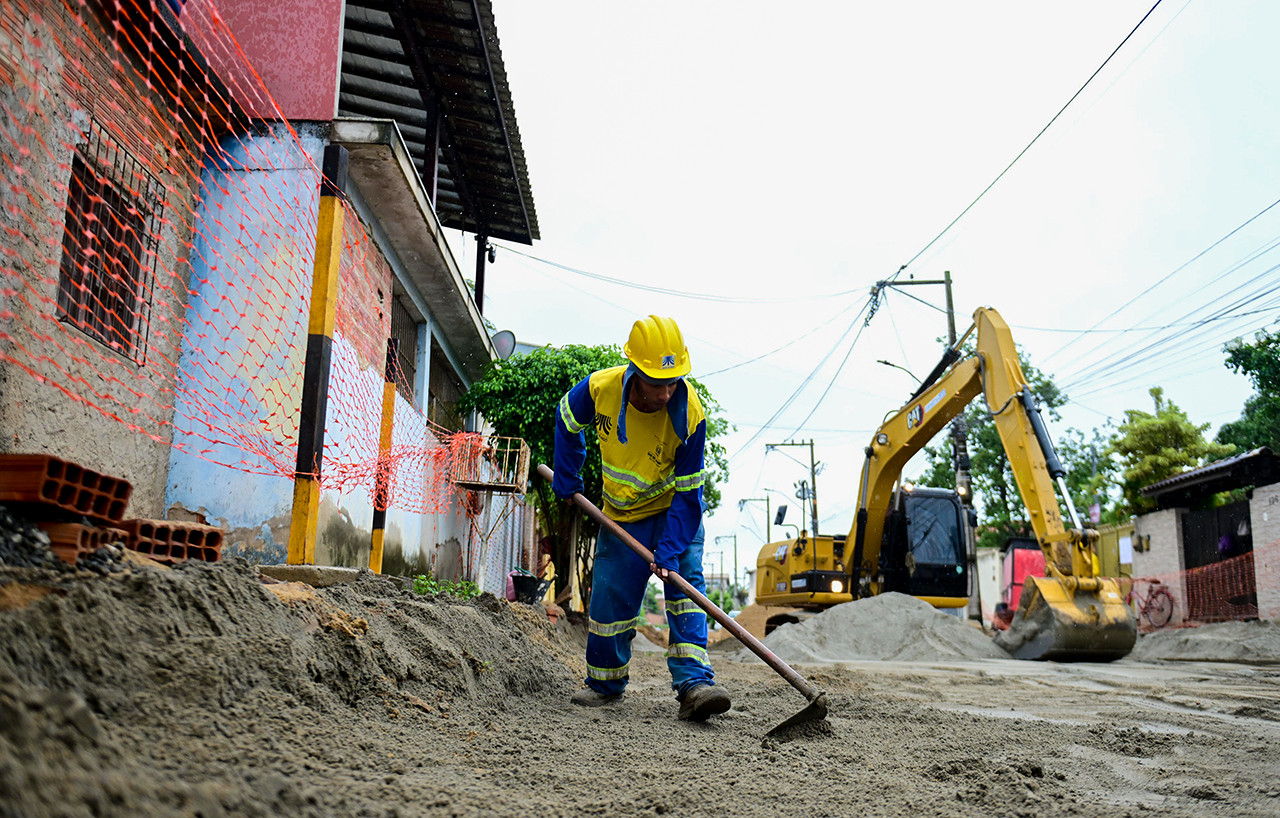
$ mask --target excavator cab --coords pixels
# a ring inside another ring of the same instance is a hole
[[[967,515],[956,492],[947,489],[906,487],[900,490],[900,499],[886,520],[885,538],[880,554],[881,591],[895,591],[918,597],[937,607],[963,607],[971,594],[968,552]]]

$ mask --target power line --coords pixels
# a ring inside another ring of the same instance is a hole
[[[1010,324],[1011,327],[1020,331],[1085,335],[1090,334],[1125,334],[1135,332],[1159,331],[1184,327],[1197,327],[1208,321],[1218,321],[1251,316],[1270,312],[1274,309],[1260,309],[1247,312],[1218,316],[1202,321],[1183,323],[1173,323],[1157,326],[1121,328],[1113,329],[1083,329],[1036,327],[1024,325]]]
[[[1222,244],[1230,238],[1280,204],[1280,198],[1253,215],[1178,267],[1131,298],[1096,323],[1091,329],[1095,329],[1167,281]],[[1046,358],[1046,362],[1064,351],[1074,343],[1078,338],[1071,341],[1052,353]]]
[[[750,298],[707,293],[699,293],[655,286],[594,273],[520,251],[505,245],[496,245],[506,252],[553,267],[557,269],[594,280],[622,287],[687,299],[727,303],[752,304],[771,304],[794,303],[839,298],[860,292],[862,289],[846,290],[833,293],[797,296],[784,298]]]
[[[747,440],[729,459],[731,461],[736,459],[754,443],[761,435],[765,429],[773,428],[773,425],[786,410],[791,406],[820,370],[837,350],[857,324],[856,315],[854,320],[837,341],[835,345],[822,357],[801,383],[771,416],[768,421]],[[860,313],[870,308],[871,301],[867,301]]]
[[[702,379],[717,375],[760,361],[777,353],[803,340],[834,321],[842,315],[853,309],[854,304],[843,308],[825,321],[815,326],[808,332],[793,339],[770,351],[735,364],[698,376]]]
[[[1030,149],[1080,95],[1153,13],[1163,0],[1158,0],[1083,84],[1036,135],[992,181],[940,232],[903,265],[890,277],[890,281],[895,280],[901,272],[913,263],[940,239],[976,205]]]

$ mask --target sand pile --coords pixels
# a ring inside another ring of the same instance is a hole
[[[941,612],[917,598],[898,593],[887,594],[835,606],[798,624],[783,625],[763,640],[766,646],[787,663],[823,663],[866,660],[934,661],[976,659],[1006,659],[1011,658],[978,628],[954,616]],[[739,661],[758,661],[750,651],[744,649],[733,655]]]
[[[356,814],[370,804],[365,765],[402,771],[405,734],[452,730],[496,712],[536,713],[565,699],[578,682],[557,654],[578,651],[535,609],[487,597],[469,603],[450,598],[423,598],[371,573],[354,584],[321,590],[298,584],[264,584],[255,568],[239,560],[215,564],[185,563],[171,569],[133,564],[125,572],[101,576],[32,569],[0,569],[0,766],[0,814],[30,815],[165,814],[258,816]],[[303,775],[328,782],[321,791],[292,780]]]
[[[1162,630],[1142,635],[1127,659],[1139,661],[1167,660],[1217,662],[1232,662],[1248,664],[1280,664],[1280,626],[1273,620],[1256,620],[1215,623],[1193,628],[1178,628]]]

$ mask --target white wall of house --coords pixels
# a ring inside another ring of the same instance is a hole
[[[1133,556],[1133,578],[1156,578],[1170,587],[1175,601],[1175,608],[1171,624],[1185,621],[1187,592],[1183,578],[1185,567],[1181,520],[1181,515],[1187,510],[1175,508],[1162,510],[1139,516],[1135,519],[1135,552]],[[1137,544],[1141,544],[1142,550],[1138,550]]]
[[[1265,619],[1280,619],[1280,483],[1254,488],[1250,502],[1251,525],[1253,532],[1254,566],[1259,617]]]

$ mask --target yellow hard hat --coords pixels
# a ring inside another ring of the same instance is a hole
[[[656,380],[665,380],[683,377],[691,371],[689,355],[680,330],[673,318],[651,315],[635,322],[623,351],[628,360],[632,362],[643,375]]]

